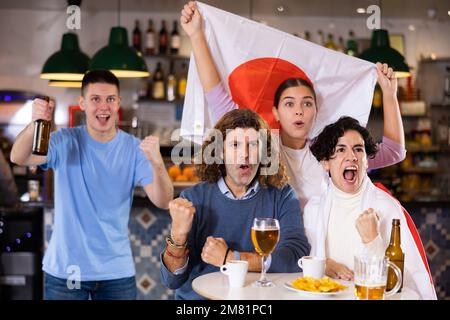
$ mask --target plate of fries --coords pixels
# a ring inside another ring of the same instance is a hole
[[[324,277],[320,279],[316,279],[311,277],[300,277],[284,284],[286,288],[293,291],[307,294],[312,295],[326,296],[333,295],[341,294],[345,292],[348,287],[342,284],[335,281],[328,277]]]

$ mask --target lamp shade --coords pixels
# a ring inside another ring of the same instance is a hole
[[[137,51],[136,51],[128,45],[128,41],[127,30],[122,27],[113,27],[110,33],[108,45],[99,50],[94,56],[91,61],[89,69],[92,70],[101,69],[105,69],[109,70],[119,78],[129,78],[146,77],[150,75],[144,60]]]
[[[396,50],[390,47],[390,42],[389,38],[388,31],[383,29],[373,30],[371,41],[371,45],[370,48],[364,51],[359,57],[360,58],[374,63],[379,62],[388,64],[392,68],[396,74],[398,78],[402,77],[406,77],[410,76],[410,70],[408,66],[405,61],[404,57]]]
[[[49,81],[48,85],[54,87],[73,88],[81,88],[82,84],[82,82],[80,81],[71,81],[53,80],[49,80]]]
[[[62,40],[61,49],[48,58],[44,65],[40,76],[42,79],[57,80],[63,80],[80,81],[88,70],[89,64],[89,58],[87,55],[80,51],[77,35],[73,33],[64,33]]]

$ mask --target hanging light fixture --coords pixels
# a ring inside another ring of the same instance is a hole
[[[360,58],[374,63],[379,62],[388,64],[394,71],[398,79],[399,78],[406,77],[410,76],[410,71],[409,67],[406,63],[404,57],[396,50],[390,47],[390,43],[388,31],[383,29],[373,30],[370,48],[364,51],[359,57]]]
[[[390,46],[389,34],[387,30],[381,28],[375,29],[372,33],[371,44],[368,49],[361,53],[360,58],[374,63],[379,62],[388,64],[394,71],[397,78],[402,78],[410,76],[410,70],[402,54]],[[381,0],[380,0],[378,5],[380,12],[380,20],[381,18],[381,12],[382,4]],[[381,19],[380,24],[381,25]]]
[[[99,50],[92,59],[89,68],[90,70],[101,69],[105,69],[109,70],[119,78],[127,78],[148,77],[150,74],[140,52],[138,52],[128,45],[128,39],[127,30],[120,26],[120,0],[118,2],[118,26],[112,28],[110,32],[108,45]]]
[[[89,57],[80,50],[76,33],[64,33],[62,40],[61,49],[49,57],[45,63],[40,74],[40,78],[52,80],[67,80],[78,81],[82,79],[89,66]]]
[[[80,81],[70,81],[54,80],[50,80],[48,84],[50,86],[55,87],[74,88],[81,88],[82,82]]]

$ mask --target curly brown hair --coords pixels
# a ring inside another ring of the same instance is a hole
[[[279,162],[278,170],[275,174],[269,175],[261,175],[261,169],[271,167],[271,162],[266,164],[260,163],[255,179],[257,179],[262,187],[266,188],[269,186],[280,188],[284,187],[287,183],[288,179],[285,167],[280,161],[280,155],[276,146],[272,146],[272,138],[269,126],[263,118],[253,111],[248,109],[235,109],[225,114],[216,124],[214,128],[220,132],[222,137],[224,137],[222,141],[218,141],[211,135],[204,141],[201,150],[201,156],[205,155],[205,149],[212,150],[218,149],[223,151],[223,142],[226,138],[227,131],[239,128],[253,128],[259,133],[261,129],[265,129],[267,133],[267,141],[266,154],[268,158]],[[196,173],[200,180],[215,184],[221,177],[227,176],[224,162],[216,163],[216,162],[209,164],[202,160],[200,164],[195,165]],[[216,156],[213,150],[211,156]],[[272,154],[274,152],[277,154]]]
[[[378,151],[377,146],[367,129],[360,125],[358,121],[351,117],[346,116],[341,118],[334,123],[327,125],[317,137],[312,142],[310,148],[311,151],[315,157],[319,162],[323,160],[329,160],[335,152],[336,146],[340,137],[344,136],[345,132],[352,130],[357,131],[362,137],[364,141],[365,150],[368,158],[373,158]]]

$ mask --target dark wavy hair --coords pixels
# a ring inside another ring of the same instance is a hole
[[[367,154],[368,158],[373,158],[378,151],[377,146],[367,129],[360,125],[358,121],[351,117],[346,116],[341,118],[334,123],[327,125],[317,137],[312,142],[310,149],[311,151],[318,161],[329,160],[335,152],[336,146],[340,137],[344,136],[345,132],[352,130],[356,131],[361,134],[364,141],[366,154]]]
[[[316,102],[317,104],[316,98],[316,94],[313,86],[312,83],[302,78],[289,78],[282,82],[278,87],[275,93],[274,100],[274,104],[275,108],[278,108],[278,104],[279,104],[282,93],[287,89],[293,87],[297,87],[304,86],[308,88],[311,92],[313,96],[315,104]]]
[[[269,159],[276,159],[279,163],[278,171],[272,175],[260,175],[262,167],[270,168],[271,163],[265,164],[260,163],[255,179],[257,179],[262,187],[266,187],[270,186],[278,188],[284,187],[287,183],[288,179],[285,167],[280,160],[280,155],[277,147],[273,148],[272,143],[270,128],[266,121],[254,111],[247,109],[236,109],[226,113],[216,124],[214,129],[219,130],[223,138],[223,142],[217,141],[211,136],[205,140],[200,151],[202,156],[206,153],[204,149],[214,150],[219,149],[223,151],[223,143],[226,138],[227,131],[239,128],[254,128],[258,133],[260,129],[265,129],[267,133],[267,145],[266,154]],[[210,183],[216,183],[221,177],[225,177],[226,173],[225,163],[216,163],[208,164],[202,159],[201,164],[195,165],[196,173],[201,181],[206,181]],[[272,156],[272,149],[277,153]],[[213,150],[211,156],[216,156]]]

